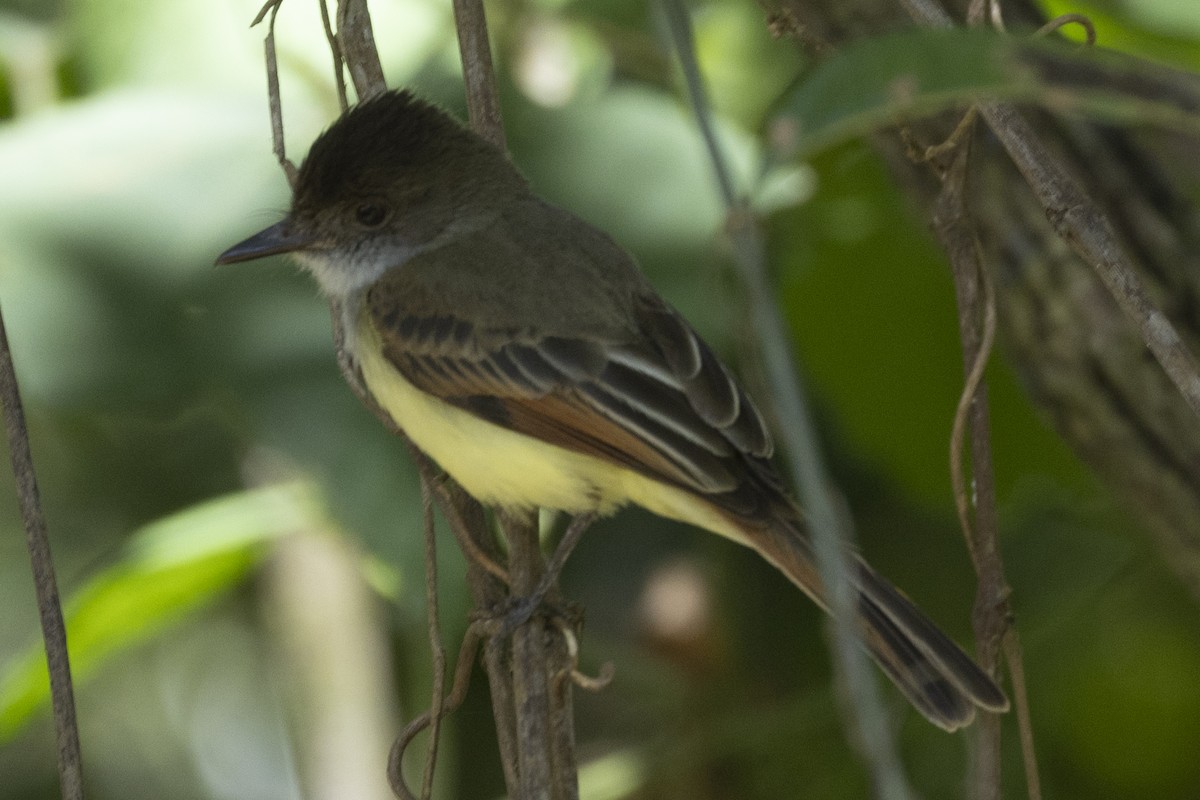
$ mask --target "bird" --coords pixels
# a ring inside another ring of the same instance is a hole
[[[825,610],[829,605],[804,515],[772,461],[773,439],[755,403],[696,330],[655,290],[632,256],[601,230],[540,198],[503,149],[483,138],[435,105],[404,89],[383,92],[350,108],[314,141],[295,178],[290,209],[282,220],[223,252],[217,263],[230,264],[288,252],[313,276],[323,293],[341,310],[345,350],[371,398],[414,443],[477,500],[499,509],[552,509],[576,515],[607,515],[631,504],[750,546]],[[869,654],[917,710],[936,725],[951,732],[971,722],[978,709],[1005,712],[1009,702],[998,684],[901,592],[853,552],[847,554],[857,629]]]

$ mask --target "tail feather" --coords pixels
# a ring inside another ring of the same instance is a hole
[[[927,662],[955,685],[973,705],[992,711],[1001,712],[1009,709],[1008,699],[991,678],[955,643],[896,587],[876,573],[866,564],[859,562],[859,588],[863,600],[880,608],[887,618],[918,650]]]
[[[975,714],[975,707],[956,685],[930,664],[927,658],[903,630],[898,628],[878,606],[864,597],[860,599],[860,614],[864,630],[864,642],[875,661],[903,694],[926,718],[947,731],[952,731],[971,723]]]
[[[1000,712],[1008,709],[1008,700],[992,679],[897,588],[856,557],[851,558],[849,572],[858,594],[857,617],[868,652],[912,704],[930,721],[949,732],[971,723],[977,708]],[[815,566],[810,538],[798,516],[778,520],[766,530],[758,526],[745,531],[745,540],[785,573],[800,588],[828,611],[824,588]]]

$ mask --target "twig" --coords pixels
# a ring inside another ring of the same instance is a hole
[[[951,441],[951,473],[959,519],[979,582],[974,618],[981,664],[995,675],[1002,646],[1013,680],[1029,799],[1040,800],[1040,784],[1029,717],[1018,635],[1012,625],[1008,599],[1010,593],[997,543],[998,527],[994,475],[991,456],[989,412],[984,368],[993,345],[996,322],[994,295],[968,211],[966,186],[970,136],[960,136],[935,205],[934,228],[950,260],[954,280],[966,379],[955,417]],[[988,713],[979,722],[974,763],[974,796],[981,800],[1001,797],[1001,745],[999,717]],[[968,490],[963,471],[964,429],[970,426],[973,493]],[[973,495],[974,515],[969,512]]]
[[[267,34],[264,40],[265,55],[268,89],[269,110],[272,128],[273,151],[284,173],[289,186],[294,188],[298,172],[295,164],[286,157],[286,153],[281,106],[277,59],[275,44],[275,24],[277,13],[284,0],[268,0],[251,23],[251,27],[258,25],[269,11],[270,15]]]
[[[519,737],[515,704],[516,691],[510,674],[512,669],[506,640],[499,637],[489,637],[484,654],[485,671],[488,677],[492,700],[493,717],[508,796],[514,800],[523,800],[518,745]]]
[[[547,640],[548,657],[546,668],[546,682],[549,706],[549,750],[553,792],[563,800],[579,800],[573,696],[574,682],[563,678],[575,674],[577,663],[577,639],[572,629],[560,619],[555,618],[555,627],[538,632]]]
[[[542,580],[536,590],[543,596],[547,594],[557,580],[568,558],[578,544],[584,534],[597,519],[599,515],[593,511],[576,515],[571,521],[554,551],[551,558],[547,564],[545,573]]]
[[[983,375],[994,337],[995,312],[988,281],[967,212],[965,190],[970,138],[963,137],[944,176],[934,215],[934,227],[948,255],[954,280],[966,378],[955,416],[950,445],[951,474],[959,520],[977,576],[978,585],[974,620],[981,664],[994,675],[997,667],[999,647],[1009,625],[1007,602],[1008,591],[996,545],[997,525],[994,478],[991,458],[986,379]],[[994,800],[1000,796],[1000,763],[1001,747],[999,717],[984,714],[977,725],[973,787],[975,800]],[[973,492],[968,489],[963,467],[964,431],[970,426]],[[970,513],[974,497],[974,514]]]
[[[338,38],[332,27],[326,0],[317,0],[321,16],[323,29],[326,36],[327,43],[330,48],[333,63],[335,84],[337,90],[339,102],[339,107],[343,113],[348,109],[348,105],[344,72],[345,63]]]
[[[980,104],[981,112],[1045,208],[1047,217],[1058,234],[1069,244],[1079,257],[1091,266],[1127,316],[1135,323],[1144,341],[1193,411],[1200,416],[1200,376],[1195,359],[1168,318],[1152,301],[1119,245],[1109,220],[1080,186],[1049,153],[1025,118],[1011,105],[986,101]]]
[[[597,692],[607,688],[615,676],[615,668],[612,662],[606,662],[602,665],[599,673],[594,677],[583,674],[579,669],[578,660],[578,640],[573,630],[561,619],[556,619],[555,623],[559,628],[567,647],[567,652],[571,662],[571,670],[569,675],[559,675],[559,681],[569,678],[576,686],[588,691]]]
[[[0,313],[0,396],[18,499],[26,535],[47,661],[56,732],[61,793],[64,800],[83,800],[81,751],[77,724],[65,626],[62,614],[45,519],[42,510],[25,417],[4,321]]]
[[[422,789],[422,800],[430,800],[436,763],[443,708],[446,654],[442,639],[438,612],[436,536],[433,513],[432,491],[428,482],[422,476],[421,481],[422,507],[424,524],[427,625],[431,651],[432,671],[432,696],[430,710],[430,739]]]
[[[479,645],[484,637],[484,625],[474,623],[468,627],[460,648],[450,694],[440,704],[440,716],[444,716],[457,710],[465,699],[469,686]],[[401,767],[406,750],[416,736],[430,727],[435,715],[431,708],[413,719],[403,730],[394,743],[389,758],[387,774],[393,791],[401,800],[418,800],[404,780]]]
[[[410,453],[419,466],[422,478],[430,484],[440,501],[439,505],[468,561],[506,586],[510,583],[507,571],[486,551],[476,539],[476,531],[464,514],[464,510],[452,499],[454,494],[437,491],[441,487],[452,480],[442,472],[431,459],[416,447],[410,445]],[[488,534],[485,528],[481,533],[485,538]]]
[[[1084,14],[1072,13],[1067,13],[1052,19],[1035,31],[1034,36],[1043,36],[1057,31],[1071,24],[1079,25],[1084,31],[1086,45],[1091,46],[1096,43],[1096,31],[1092,20]]]
[[[479,618],[473,623],[460,653],[454,687],[460,686],[464,670],[468,674],[481,636],[487,633],[487,644],[484,653],[485,670],[488,676],[495,724],[506,783],[511,797],[517,797],[516,748],[516,730],[509,662],[504,639],[493,635],[499,624],[489,610],[502,607],[507,597],[508,574],[496,566],[495,542],[488,527],[483,507],[453,481],[441,474],[429,458],[405,437],[405,442],[423,480],[432,490],[433,496],[460,543],[471,542],[463,548],[467,556],[467,580]],[[462,702],[461,698],[445,703],[447,712],[455,709]],[[459,696],[457,687],[452,693],[452,698]],[[396,428],[389,418],[390,428]]]
[[[737,195],[711,122],[708,104],[695,58],[690,22],[679,0],[664,0],[663,4],[697,120],[705,140],[725,204],[735,256],[749,298],[771,388],[770,395],[783,422],[781,433],[787,457],[812,530],[819,571],[826,586],[833,621],[834,667],[846,692],[849,727],[870,771],[877,796],[884,798],[907,798],[912,796],[897,755],[895,741],[854,624],[856,598],[843,554],[852,537],[848,519],[839,512],[831,494],[820,448],[780,313],[768,284],[764,244],[748,210]]]
[[[987,386],[984,373],[994,345],[996,326],[996,312],[993,292],[979,255],[977,242],[969,229],[964,192],[966,155],[958,155],[946,177],[934,221],[951,264],[959,309],[959,322],[966,378],[954,415],[950,440],[950,476],[959,523],[976,573],[982,569],[978,536],[990,537],[995,535],[994,493],[990,457],[990,445],[986,427],[988,413]],[[968,425],[971,429],[972,453],[976,468],[982,466],[981,460],[989,463],[983,476],[974,473],[974,492],[968,488],[963,459]],[[971,515],[972,494],[977,515],[987,516],[977,531]],[[986,503],[989,510],[983,513],[979,508]],[[968,152],[965,142],[960,153]],[[982,477],[986,486],[979,486]]]
[[[433,490],[433,495],[460,543],[471,542],[463,548],[468,554],[468,581],[476,608],[487,609],[500,607],[505,596],[504,587],[495,577],[505,574],[495,566],[494,549],[482,506],[451,480],[440,475],[432,463],[403,433],[366,390],[357,367],[345,346],[342,311],[336,302],[331,307],[337,358],[342,373],[359,398],[389,430],[403,438],[425,483]],[[365,0],[338,0],[338,37],[350,76],[360,100],[386,90]],[[514,772],[512,691],[510,683],[503,679],[507,669],[507,657],[494,638],[488,642],[485,653],[494,713],[507,785],[513,798],[516,785]]]
[[[386,90],[387,86],[374,40],[371,21],[366,0],[337,0],[337,39],[341,48],[341,55],[345,62],[360,102]]]
[[[1030,715],[1026,681],[1023,664],[1023,655],[1018,633],[1015,627],[1011,627],[1004,638],[1004,648],[1006,663],[1009,669],[1017,718],[1022,757],[1026,778],[1028,800],[1042,800],[1039,770],[1033,738],[1032,720]]]
[[[452,0],[467,98],[468,114],[471,126],[476,132],[502,149],[506,148],[504,127],[488,37],[488,29],[484,7],[482,0]]]

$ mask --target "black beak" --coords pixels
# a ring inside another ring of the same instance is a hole
[[[272,255],[293,252],[304,248],[310,242],[309,237],[287,230],[288,219],[286,219],[265,229],[226,250],[216,260],[217,266],[248,261]]]

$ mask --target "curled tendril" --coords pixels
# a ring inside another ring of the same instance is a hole
[[[1090,47],[1096,44],[1096,32],[1094,24],[1088,16],[1077,13],[1068,13],[1059,16],[1049,21],[1035,32],[1034,36],[1039,37],[1058,31],[1067,26],[1073,24],[1081,26],[1085,33],[1085,44]]]

